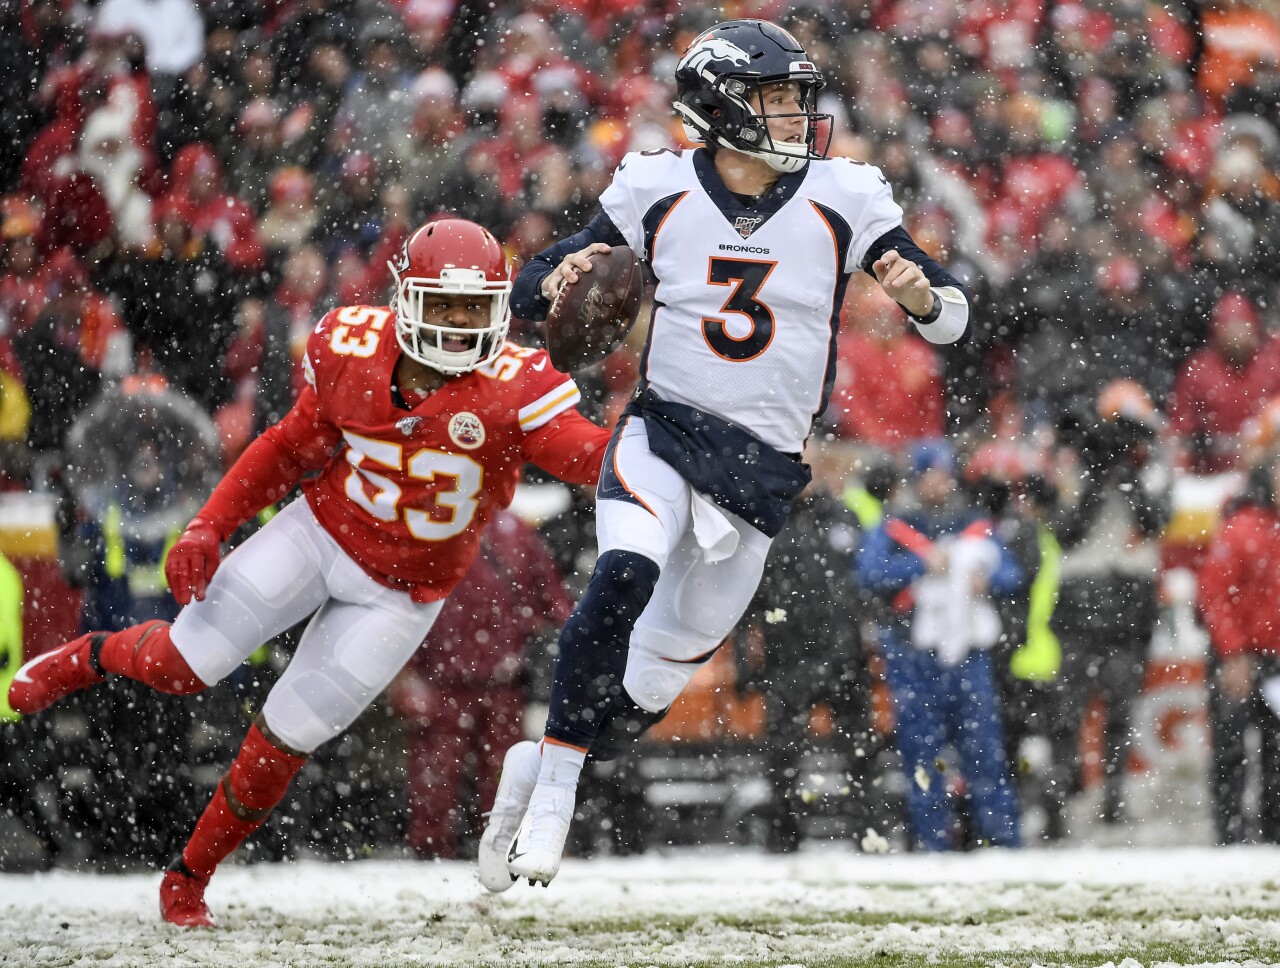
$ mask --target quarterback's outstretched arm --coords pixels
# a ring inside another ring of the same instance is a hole
[[[913,324],[925,339],[934,344],[956,344],[968,335],[969,301],[963,286],[957,279],[920,247],[903,227],[899,226],[883,234],[872,243],[863,259],[862,267],[872,278],[877,277],[871,266],[886,253],[895,249],[900,256],[918,265],[928,280],[935,297],[933,313],[923,316],[912,315]]]
[[[625,238],[605,213],[601,210],[583,230],[538,253],[521,268],[514,282],[510,301],[513,316],[534,322],[544,319],[551,304],[541,293],[542,280],[569,255],[586,248],[593,243],[603,243],[609,245],[627,245]]]

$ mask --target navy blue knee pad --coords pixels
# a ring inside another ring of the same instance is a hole
[[[669,706],[657,712],[650,712],[637,705],[625,691],[616,696],[605,711],[604,719],[590,752],[591,760],[606,761],[615,759],[638,742],[641,736],[665,717],[670,710]]]
[[[599,557],[590,584],[559,637],[546,734],[549,738],[590,749],[605,719],[607,708],[615,698],[623,695],[622,679],[625,673],[630,636],[641,614],[651,598],[661,570],[655,561],[632,551],[612,550]]]

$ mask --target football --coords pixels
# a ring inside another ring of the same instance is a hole
[[[589,366],[602,360],[621,344],[636,319],[642,296],[642,269],[632,250],[626,246],[613,246],[608,254],[591,255],[591,271],[579,273],[578,281],[562,288],[542,326],[542,335],[552,362],[558,369],[568,372]]]

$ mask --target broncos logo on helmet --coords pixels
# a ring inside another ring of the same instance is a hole
[[[708,37],[696,42],[686,53],[678,65],[678,69],[690,69],[700,72],[710,61],[727,61],[735,65],[747,66],[751,59],[748,53],[735,44],[727,40],[715,37]]]

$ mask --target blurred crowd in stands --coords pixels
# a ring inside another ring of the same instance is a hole
[[[773,747],[770,844],[784,850],[797,844],[798,758],[813,701],[827,702],[858,786],[877,733],[896,735],[913,847],[1024,841],[1018,798],[1038,809],[1037,837],[1070,836],[1066,803],[1081,790],[1078,729],[1095,693],[1107,699],[1101,820],[1122,821],[1130,718],[1171,565],[1199,572],[1199,609],[1209,634],[1215,838],[1280,840],[1280,722],[1266,702],[1280,585],[1280,524],[1275,476],[1280,409],[1280,3],[1275,0],[754,0],[709,4],[676,0],[16,0],[0,12],[0,472],[9,490],[57,490],[71,426],[99,395],[132,376],[195,402],[216,428],[226,463],[292,403],[306,334],[329,307],[387,300],[387,260],[413,225],[446,212],[492,228],[517,263],[584,224],[625,152],[688,145],[670,107],[678,52],[703,28],[726,17],[766,16],[793,31],[825,74],[829,152],[879,165],[892,185],[913,237],[968,285],[975,303],[972,339],[943,353],[921,340],[871,280],[849,286],[833,397],[815,439],[816,502],[775,550],[775,568],[738,643],[740,686],[765,695]],[[567,601],[541,577],[558,565],[572,585],[590,555],[582,495],[571,495],[571,511],[544,528],[555,557],[537,548],[513,564],[486,554],[475,587],[502,586],[524,625],[504,627],[490,652],[473,646],[492,612],[469,601],[439,635],[468,638],[471,668],[428,648],[388,704],[411,725],[411,843],[421,854],[454,854],[459,836],[441,816],[466,759],[471,801],[483,802],[535,668],[518,669],[524,645],[564,615]],[[1223,529],[1177,561],[1162,542],[1180,478],[1237,474]],[[592,417],[612,421],[634,387],[642,324],[631,345],[580,378]],[[1251,724],[1263,734],[1261,817],[1243,815]],[[1029,733],[1047,737],[1053,761],[1029,793],[1018,749]],[[888,689],[888,726],[873,726],[871,667]],[[805,610],[817,589],[852,613]],[[76,534],[85,510],[72,507],[63,531]],[[955,816],[955,776],[969,806]],[[538,338],[517,320],[514,339]]]

